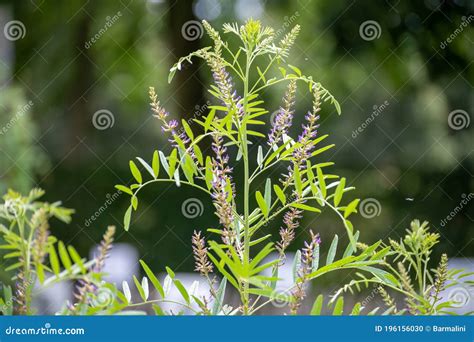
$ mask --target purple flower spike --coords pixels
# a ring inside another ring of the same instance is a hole
[[[278,110],[277,114],[272,123],[272,128],[269,134],[269,138],[268,143],[271,146],[279,143],[282,138],[283,134],[288,134],[288,131],[292,124],[293,117],[294,113],[294,104],[296,89],[296,81],[292,80],[288,86],[287,90],[283,99],[283,106]]]

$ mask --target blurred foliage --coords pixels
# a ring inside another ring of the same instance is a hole
[[[39,133],[36,126],[33,121],[31,114],[34,104],[31,100],[27,101],[21,88],[17,87],[6,87],[0,93],[0,121],[2,125],[0,128],[0,163],[2,166],[0,180],[0,192],[5,192],[9,188],[17,189],[20,191],[27,191],[37,182],[34,177],[44,173],[48,165],[47,157],[41,147],[36,144]]]
[[[130,178],[124,162],[139,154],[150,155],[160,141],[166,141],[148,109],[147,86],[155,86],[164,106],[172,112],[188,117],[195,115],[208,99],[199,78],[207,79],[202,65],[184,66],[189,69],[188,79],[175,80],[169,88],[166,83],[168,68],[182,55],[208,43],[205,37],[192,41],[185,40],[181,33],[182,25],[189,20],[208,19],[215,26],[252,15],[285,33],[295,24],[303,26],[292,57],[302,70],[324,83],[341,103],[343,114],[341,118],[328,111],[322,112],[321,133],[329,132],[339,148],[334,153],[339,174],[347,176],[357,188],[357,197],[375,197],[382,206],[378,217],[354,219],[354,226],[363,232],[365,240],[374,240],[391,234],[395,238],[414,216],[426,219],[441,235],[440,249],[448,250],[448,256],[472,256],[474,236],[474,204],[470,202],[443,228],[438,223],[458,207],[463,195],[474,192],[473,124],[462,130],[452,130],[448,124],[448,114],[456,109],[464,110],[473,118],[474,109],[473,27],[471,22],[446,48],[439,47],[474,10],[474,2],[465,0],[447,1],[428,0],[420,2],[312,1],[308,0],[238,1],[203,0],[174,2],[137,0],[99,1],[72,0],[67,2],[5,0],[0,3],[12,8],[14,18],[23,22],[27,31],[25,37],[15,42],[14,78],[34,105],[29,112],[41,133],[37,142],[18,125],[18,134],[27,136],[14,145],[13,130],[8,143],[17,151],[23,146],[41,145],[51,162],[45,178],[35,177],[36,152],[30,152],[33,157],[20,175],[22,180],[8,181],[3,176],[1,182],[15,188],[25,186],[35,178],[52,198],[62,198],[67,206],[77,208],[76,225],[57,232],[61,239],[75,239],[76,245],[84,252],[91,239],[97,241],[104,227],[110,224],[121,225],[121,216],[128,203],[120,198],[100,216],[90,228],[81,224],[101,207],[113,191],[113,184],[126,183]],[[124,232],[116,239],[133,243],[155,269],[169,264],[174,270],[191,269],[190,238],[194,227],[215,225],[212,204],[188,189],[170,189],[162,184],[144,192],[133,235]],[[333,235],[336,229],[333,216],[324,214],[317,227],[312,226],[312,217],[306,217],[303,225],[321,232],[323,241]],[[201,198],[204,206],[203,215],[189,220],[181,214],[181,204],[189,197]],[[114,125],[107,130],[97,130],[92,123],[94,112],[107,108],[114,116]],[[359,35],[360,24],[368,20],[376,20],[381,28],[380,38],[368,41]],[[386,101],[389,105],[355,138],[351,135]],[[264,94],[268,106],[277,109],[284,90]],[[85,46],[120,10],[122,15],[89,48]],[[300,93],[296,103],[300,109],[307,108],[310,100]],[[2,176],[5,165],[14,166],[2,152]],[[299,111],[294,126],[301,124],[303,113]],[[12,156],[21,156],[18,152],[7,152]],[[2,115],[2,126],[9,120]]]

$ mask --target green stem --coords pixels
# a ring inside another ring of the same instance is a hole
[[[249,87],[249,78],[251,50],[249,49],[246,54],[247,59],[244,82],[244,101],[243,105],[244,109],[244,116],[241,128],[243,157],[244,163],[244,258],[243,262],[245,266],[249,264],[250,260],[250,236],[249,231],[250,227],[249,220],[249,199],[250,195],[249,180],[249,169],[248,148],[246,126],[246,121]],[[248,281],[244,281],[243,288],[243,311],[244,315],[248,315],[249,305],[249,285]]]

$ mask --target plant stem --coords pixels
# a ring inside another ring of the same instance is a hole
[[[249,181],[249,169],[248,148],[246,126],[246,121],[249,86],[249,78],[251,50],[249,47],[246,54],[247,60],[246,60],[244,84],[244,101],[243,105],[244,109],[244,115],[241,128],[242,142],[242,151],[244,163],[244,258],[243,263],[246,268],[250,261],[250,236],[249,231],[250,227],[249,220],[249,198],[250,194]],[[249,285],[248,280],[245,280],[243,286],[243,311],[244,315],[248,315],[249,305]]]

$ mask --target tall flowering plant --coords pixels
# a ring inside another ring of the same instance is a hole
[[[328,135],[318,135],[319,116],[324,114],[323,103],[329,102],[340,112],[338,103],[321,84],[286,62],[300,28],[296,26],[278,42],[272,29],[251,20],[242,26],[224,24],[224,33],[236,36],[240,44],[234,50],[208,22],[202,22],[214,44],[182,58],[171,68],[170,77],[193,58],[202,58],[211,70],[214,81],[209,90],[215,102],[204,117],[193,121],[202,127],[198,135],[186,121],[173,120],[160,103],[154,89],[150,88],[151,107],[172,145],[171,152],[155,151],[149,163],[140,157],[129,163],[134,183],[115,187],[130,196],[130,205],[124,216],[124,228],[129,229],[133,212],[138,210],[138,195],[143,187],[159,182],[170,182],[178,186],[191,186],[210,196],[215,208],[215,227],[202,231],[196,228],[191,237],[196,270],[209,287],[209,294],[198,294],[196,281],[188,289],[170,268],[166,268],[166,277],[161,281],[144,261],[140,260],[145,276],[140,280],[133,275],[133,291],[126,280],[120,288],[104,279],[104,266],[113,243],[115,227],[108,227],[94,257],[89,260],[80,256],[74,248],[55,238],[48,227],[53,217],[69,223],[73,211],[54,203],[39,202],[44,191],[35,189],[25,196],[10,190],[0,204],[0,250],[7,266],[4,271],[9,278],[7,283],[0,282],[0,314],[35,314],[34,300],[42,289],[60,282],[75,282],[74,300],[65,302],[59,314],[76,315],[149,313],[151,309],[157,314],[177,314],[163,304],[179,305],[181,313],[204,315],[256,314],[269,303],[286,304],[288,314],[303,313],[303,301],[309,296],[308,285],[327,273],[339,270],[355,270],[353,279],[336,291],[328,303],[321,294],[315,298],[310,314],[376,314],[380,307],[365,312],[374,293],[378,294],[387,308],[382,314],[453,314],[460,305],[464,305],[473,286],[472,274],[448,267],[449,258],[444,254],[435,269],[430,269],[433,249],[439,240],[439,234],[429,232],[428,224],[414,220],[403,239],[367,245],[361,242],[349,219],[358,206],[359,199],[347,201],[344,195],[351,190],[345,179],[329,172],[332,163],[320,158],[332,145],[320,146]],[[309,228],[309,238],[295,254],[292,261],[293,283],[283,291],[277,291],[282,266],[290,260],[287,251],[298,233],[307,230],[299,224],[304,215],[314,215],[328,209],[337,213],[348,237],[343,253],[339,252],[339,239],[336,234],[329,245]],[[310,92],[313,101],[301,127],[292,128],[297,90],[301,85]],[[265,89],[284,83],[287,87],[280,107],[271,121],[261,96]],[[344,294],[363,290],[374,287],[368,298],[348,309]],[[236,308],[225,304],[228,283],[238,292],[240,301]],[[266,231],[268,223],[282,220],[278,237]],[[276,183],[269,178],[270,171],[282,170]],[[212,148],[208,156],[200,149],[203,143],[211,144]],[[234,174],[234,166],[242,163],[243,175]],[[178,300],[169,293],[173,286],[182,298]],[[325,260],[320,259],[321,249],[327,251]],[[268,129],[255,129],[266,125],[270,120]]]
[[[221,34],[204,20],[203,25],[214,45],[200,49],[181,59],[171,68],[169,82],[185,63],[192,63],[192,58],[202,58],[211,70],[214,83],[208,89],[215,101],[203,118],[193,121],[202,128],[198,135],[184,119],[181,123],[171,117],[159,101],[154,88],[149,89],[152,111],[161,124],[162,131],[168,134],[172,149],[169,155],[161,151],[155,151],[150,164],[140,157],[138,163],[130,161],[131,172],[136,182],[129,186],[117,185],[118,189],[130,195],[131,203],[124,217],[125,230],[129,229],[132,212],[137,209],[139,192],[146,186],[156,182],[172,182],[178,186],[190,186],[201,190],[212,198],[217,218],[216,227],[207,231],[216,235],[206,242],[204,232],[194,232],[192,239],[197,271],[209,281],[213,300],[218,301],[222,296],[219,291],[229,283],[240,293],[241,305],[238,309],[244,314],[251,314],[265,303],[277,299],[287,301],[292,313],[297,313],[305,294],[306,283],[330,271],[342,268],[354,268],[371,271],[369,266],[378,263],[384,255],[371,259],[371,254],[364,251],[357,256],[357,235],[348,217],[356,211],[359,200],[344,201],[345,193],[353,189],[346,186],[346,180],[327,171],[333,163],[321,160],[321,155],[334,145],[321,146],[328,135],[318,135],[320,113],[325,102],[332,104],[340,115],[340,105],[323,85],[286,62],[300,29],[297,25],[282,39],[277,42],[273,29],[249,19],[245,25],[225,24],[223,30],[224,34],[237,36],[239,44],[235,49],[222,39]],[[350,242],[342,259],[334,262],[339,238],[335,235],[324,267],[319,267],[319,252],[321,241],[318,234],[311,231],[311,238],[294,259],[294,286],[283,293],[276,293],[275,288],[280,267],[286,262],[286,252],[300,228],[300,221],[305,213],[318,213],[327,208],[336,212],[346,230]],[[280,84],[287,84],[282,104],[271,121],[261,98],[263,91]],[[309,91],[313,99],[311,108],[304,117],[302,128],[292,128],[298,86]],[[276,239],[270,234],[261,234],[270,221],[282,219],[279,235]],[[274,184],[269,177],[262,185],[261,179],[283,163],[285,170]],[[233,165],[243,163],[243,178],[238,180],[233,176]],[[210,141],[212,148],[210,155],[205,155],[199,146],[206,140]],[[216,290],[214,272],[220,274],[224,279]],[[264,127],[270,121],[270,127],[266,132],[256,127]],[[145,182],[142,171],[148,173],[151,179]],[[235,148],[237,152],[231,156],[227,147]],[[292,138],[292,129],[300,133]],[[266,61],[263,69],[258,65]]]

